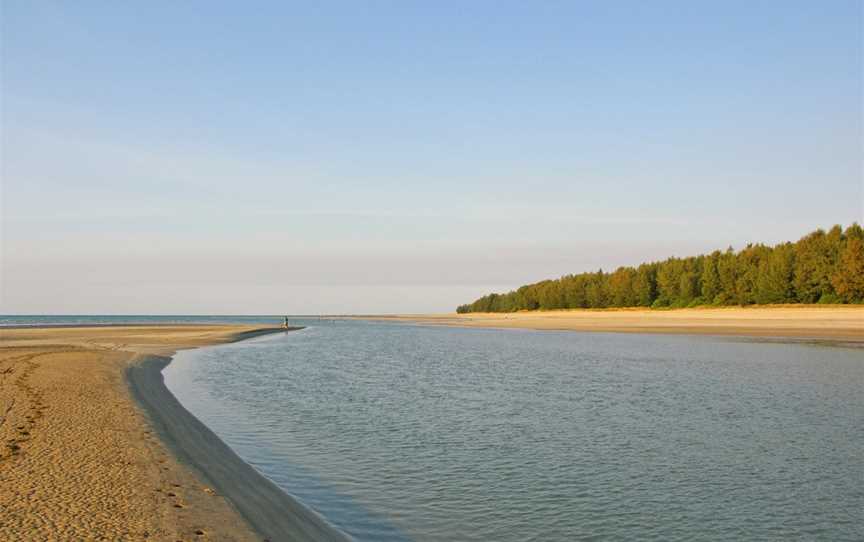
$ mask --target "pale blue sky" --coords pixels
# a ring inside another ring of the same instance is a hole
[[[761,241],[793,240],[815,228],[860,221],[864,212],[862,110],[862,2],[790,2],[272,2],[59,2],[6,0],[2,4],[2,264],[0,268],[0,313],[276,313],[445,311],[489,291],[565,274]]]

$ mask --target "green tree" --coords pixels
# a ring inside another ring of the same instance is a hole
[[[565,307],[565,301],[560,281],[549,280],[537,284],[539,305],[542,310],[549,310],[560,309]]]
[[[685,306],[692,302],[697,296],[697,277],[695,273],[691,271],[683,271],[680,276],[679,281],[678,295],[675,304],[681,306]]]
[[[605,273],[601,270],[596,273],[590,274],[587,280],[585,289],[586,301],[589,308],[604,308],[608,306],[608,297]]]
[[[737,292],[738,272],[738,255],[729,247],[726,252],[719,257],[717,263],[717,268],[720,285],[720,292],[715,296],[715,300],[718,304],[727,305],[736,303],[738,298]]]
[[[755,284],[755,293],[754,298],[757,303],[765,304],[776,303],[786,303],[794,301],[795,293],[793,282],[794,274],[794,262],[795,252],[790,242],[776,247],[768,254],[760,260],[758,267],[759,271]]]
[[[679,299],[679,291],[681,283],[681,277],[683,270],[683,266],[681,260],[675,258],[671,258],[659,264],[657,272],[657,284],[658,296],[657,300],[660,305],[667,306],[677,303]]]
[[[656,266],[653,264],[642,264],[637,269],[633,284],[635,304],[639,306],[651,306],[657,297],[656,274]]]
[[[633,285],[636,272],[633,268],[627,267],[621,267],[608,277],[609,301],[609,305],[615,307],[631,307],[637,304],[636,296],[634,294]]]
[[[704,259],[701,277],[701,295],[706,303],[713,303],[718,295],[721,291],[721,284],[718,269],[718,262],[721,256],[720,251],[715,251]]]
[[[834,295],[834,290],[830,279],[838,258],[842,236],[841,229],[837,226],[827,233],[820,229],[805,237],[796,244],[796,266],[794,274],[794,283],[797,300],[804,303],[815,303],[825,296]]]
[[[588,307],[587,299],[585,289],[585,275],[571,275],[562,279],[563,283],[565,300],[566,306],[573,309],[584,308]]]
[[[836,269],[831,278],[832,284],[838,296],[845,302],[861,302],[864,298],[864,241],[858,237],[847,238]]]
[[[726,251],[685,258],[673,257],[661,262],[643,263],[638,268],[622,267],[610,275],[602,271],[569,275],[522,286],[511,292],[484,296],[469,304],[458,306],[457,312],[507,311],[568,308],[591,308],[637,306],[684,306],[711,303],[720,305],[762,303],[864,302],[864,230],[855,222],[844,231],[840,226],[834,226],[828,232],[817,230],[794,243],[783,243],[772,247],[753,243],[736,253],[730,246]]]

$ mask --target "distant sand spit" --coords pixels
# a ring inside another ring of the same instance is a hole
[[[628,309],[537,311],[533,312],[409,315],[386,316],[374,318],[453,326],[611,332],[702,334],[744,336],[767,338],[840,341],[860,343],[864,342],[864,306],[783,306],[703,308],[668,310]]]
[[[205,478],[188,463],[177,461],[176,439],[169,450],[163,432],[154,430],[153,409],[145,410],[135,401],[123,375],[162,355],[163,362],[137,372],[161,387],[160,369],[171,354],[180,349],[234,341],[257,334],[280,330],[228,325],[157,325],[135,326],[0,329],[0,499],[0,540],[262,540],[260,526],[244,521],[231,499],[244,498],[243,492],[233,494],[233,486],[221,479]],[[177,404],[161,412],[191,427],[197,421]],[[218,450],[210,457],[198,457],[198,467],[221,457]],[[165,390],[158,403],[169,403],[174,398]],[[210,432],[199,423],[199,435]],[[139,386],[138,393],[149,393]]]

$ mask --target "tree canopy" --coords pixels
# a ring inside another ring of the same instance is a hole
[[[624,307],[688,307],[704,305],[742,305],[788,303],[864,303],[864,229],[855,222],[844,230],[838,224],[828,231],[816,230],[794,243],[788,242],[775,245],[751,244],[737,252],[732,249],[683,258],[671,257],[663,261],[644,263],[636,267],[621,267],[610,273],[602,271],[574,274],[523,286],[504,294],[493,293],[457,308],[457,313]]]

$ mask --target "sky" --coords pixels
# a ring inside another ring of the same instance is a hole
[[[0,5],[0,314],[274,314],[446,312],[489,291],[505,291],[536,280],[760,242],[794,241],[815,228],[861,221],[864,214],[864,5],[860,1],[452,2],[72,2],[5,0]]]

